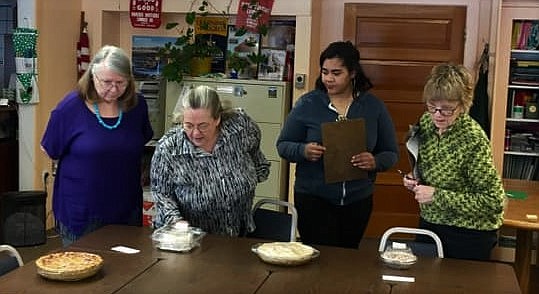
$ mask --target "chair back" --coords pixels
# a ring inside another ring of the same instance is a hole
[[[430,236],[435,243],[418,242],[412,241],[406,242],[411,248],[415,255],[436,255],[440,258],[444,257],[442,242],[438,236],[433,232],[429,230],[416,228],[404,227],[392,227],[384,232],[381,238],[379,246],[379,252],[383,252],[385,250],[387,241],[389,237],[393,234],[398,233],[418,235],[423,235]]]
[[[253,207],[252,211],[256,229],[252,232],[247,234],[247,236],[257,238],[286,242],[290,241],[291,242],[296,241],[297,216],[297,212],[293,204],[285,201],[270,198],[266,198],[258,201]],[[291,213],[267,209],[262,207],[264,205],[275,205],[280,208],[285,208]]]
[[[21,257],[17,250],[13,247],[9,245],[0,245],[0,276],[9,272],[23,265],[23,262]]]

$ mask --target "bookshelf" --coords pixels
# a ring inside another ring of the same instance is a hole
[[[508,94],[506,112],[506,126],[505,130],[506,136],[504,143],[504,158],[503,177],[512,179],[539,180],[539,114],[538,110],[539,90],[539,41],[530,33],[539,31],[539,20],[519,19],[513,19],[512,24],[511,49],[509,67]]]
[[[539,99],[539,44],[531,35],[534,30],[539,30],[539,3],[516,1],[502,1],[501,16],[499,24],[499,33],[496,46],[495,80],[494,84],[492,108],[492,139],[494,158],[497,166],[504,178],[539,181],[539,111],[538,107]]]

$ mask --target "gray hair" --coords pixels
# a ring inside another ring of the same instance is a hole
[[[185,109],[206,109],[210,111],[212,118],[216,119],[221,118],[222,121],[227,119],[234,111],[231,102],[228,100],[221,100],[217,92],[211,87],[204,85],[200,85],[193,88],[184,87],[181,92],[179,99],[175,107],[172,118],[172,122],[175,124],[181,124],[183,121],[183,117]]]
[[[109,45],[105,45],[97,52],[92,60],[89,65],[89,69],[93,76],[102,67],[106,67],[119,74],[125,77],[125,78],[129,78],[132,74],[132,69],[130,60],[128,56],[125,51],[121,48],[114,46]]]
[[[95,54],[89,65],[88,69],[78,81],[78,88],[82,99],[87,100],[91,103],[99,102],[99,98],[93,80],[94,75],[105,67],[124,77],[129,82],[122,96],[117,100],[121,103],[124,110],[132,109],[137,103],[137,98],[134,78],[132,72],[131,62],[128,56],[124,50],[118,47],[110,45],[105,45]]]

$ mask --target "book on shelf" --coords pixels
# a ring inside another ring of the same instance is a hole
[[[533,178],[533,177],[537,163],[537,162],[539,158],[533,158],[535,159],[531,162],[529,162],[528,167],[526,170],[525,177],[523,177],[527,180],[532,180]]]
[[[504,160],[503,175],[504,178],[518,179],[529,180],[538,180],[539,173],[538,169],[539,161],[539,157],[532,157],[524,155],[511,155],[506,155]]]
[[[539,30],[539,20],[518,20],[513,23],[513,27],[511,43],[512,49],[527,50],[539,50],[539,40],[537,37],[537,33]]]
[[[519,21],[515,22],[514,22],[513,26],[511,42],[511,48],[514,49],[518,48],[518,44],[521,27],[522,22],[517,22]]]

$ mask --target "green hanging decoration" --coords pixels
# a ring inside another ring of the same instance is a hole
[[[38,103],[37,79],[37,52],[36,48],[38,33],[36,29],[28,28],[15,28],[13,35],[13,41],[15,50],[17,85],[17,99],[19,103],[27,104],[31,102]]]

